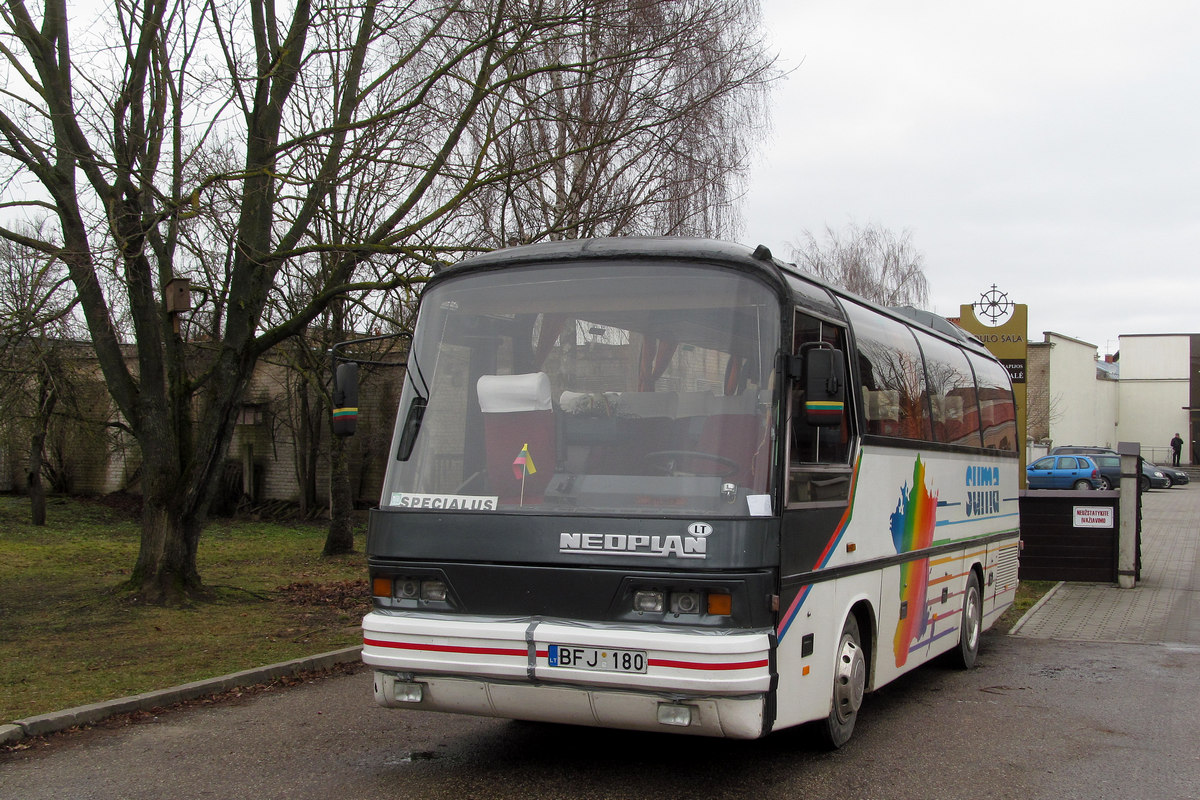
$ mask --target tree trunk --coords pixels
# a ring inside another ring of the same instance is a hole
[[[330,525],[323,553],[327,556],[354,552],[353,527],[353,511],[354,499],[350,476],[350,446],[349,441],[332,433],[332,416],[327,414],[329,427],[330,489]],[[340,298],[330,304],[330,342],[337,342],[345,338],[345,300]],[[330,412],[332,409],[332,397],[330,397]]]
[[[46,435],[44,428],[39,427],[38,431],[33,434],[30,447],[28,479],[28,489],[31,505],[31,523],[36,526],[43,526],[46,522],[46,502],[45,491],[42,479],[42,469],[44,457],[44,447]]]
[[[298,380],[295,397],[298,410],[294,404],[292,408],[295,422],[293,429],[295,440],[295,450],[294,463],[298,486],[299,511],[302,518],[308,518],[314,505],[314,495],[310,493],[310,484],[316,484],[309,469],[310,430],[308,389],[306,383]]]
[[[183,518],[173,510],[170,502],[144,497],[141,543],[137,563],[127,585],[141,601],[153,604],[177,605],[187,602],[201,593],[202,583],[196,565],[196,547],[199,537],[200,526]]]
[[[203,448],[193,450],[190,415],[186,406],[181,402],[171,424],[164,424],[158,419],[145,420],[138,437],[143,456],[141,485],[143,502],[141,539],[137,562],[126,586],[140,602],[164,605],[181,605],[203,597],[203,587],[196,559],[199,538],[206,519],[209,500],[232,435],[232,414],[222,414],[224,428]],[[194,451],[208,454],[202,470],[187,471],[188,457]],[[234,390],[232,407],[241,395],[240,390]]]
[[[31,438],[31,443],[29,459],[28,488],[31,504],[31,521],[33,525],[42,526],[46,524],[46,496],[42,476],[45,453],[45,442],[51,419],[57,400],[57,395],[49,380],[43,375],[41,384],[38,411],[36,422],[36,431]]]
[[[300,419],[300,424],[303,434],[297,446],[301,448],[302,478],[300,490],[301,497],[302,515],[306,518],[316,515],[318,505],[317,496],[317,468],[320,455],[321,433],[325,420],[325,410],[320,403],[313,404],[310,389],[306,380],[302,387]]]
[[[353,494],[349,471],[349,443],[340,437],[330,436],[330,496],[331,518],[330,526],[323,552],[326,556],[350,553],[354,551],[353,526]]]

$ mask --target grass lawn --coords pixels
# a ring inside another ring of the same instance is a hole
[[[1056,585],[1057,581],[1020,581],[1014,603],[997,621],[995,626],[996,630],[1006,632],[1010,630],[1031,607]]]
[[[87,500],[51,498],[46,527],[30,526],[28,498],[0,495],[0,723],[93,702],[131,695],[361,643],[360,622],[369,605],[364,555],[321,557],[327,527],[320,523],[215,520],[199,540],[198,568],[212,599],[189,608],[160,608],[134,605],[113,590],[127,579],[138,552],[139,519],[126,510]]]

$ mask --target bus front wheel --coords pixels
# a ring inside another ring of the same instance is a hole
[[[969,577],[964,595],[963,607],[960,628],[960,640],[955,659],[958,665],[965,669],[970,669],[974,666],[978,653],[982,628],[982,611],[980,581],[977,574],[972,570]]]
[[[856,617],[850,613],[844,624],[838,646],[832,693],[832,707],[822,729],[823,737],[831,748],[839,748],[850,739],[855,726],[858,711],[861,706],[865,690],[867,677],[867,664],[861,645],[860,633]]]

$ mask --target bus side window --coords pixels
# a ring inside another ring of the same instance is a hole
[[[804,412],[804,382],[794,378],[790,392],[790,441],[788,502],[842,499],[848,496],[849,478],[847,470],[852,442],[849,412],[851,397],[847,390],[847,403],[842,412],[841,424],[818,426],[806,424]],[[793,354],[801,354],[803,346],[821,343],[845,353],[846,339],[843,329],[797,312],[793,348]]]
[[[924,361],[914,333],[910,327],[896,319],[878,314],[854,303],[846,303],[846,311],[854,327],[865,423],[864,433],[908,440],[933,441],[933,429]]]

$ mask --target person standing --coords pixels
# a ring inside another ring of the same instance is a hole
[[[1172,465],[1176,467],[1180,466],[1181,454],[1181,450],[1183,441],[1177,431],[1170,442],[1172,453]]]

